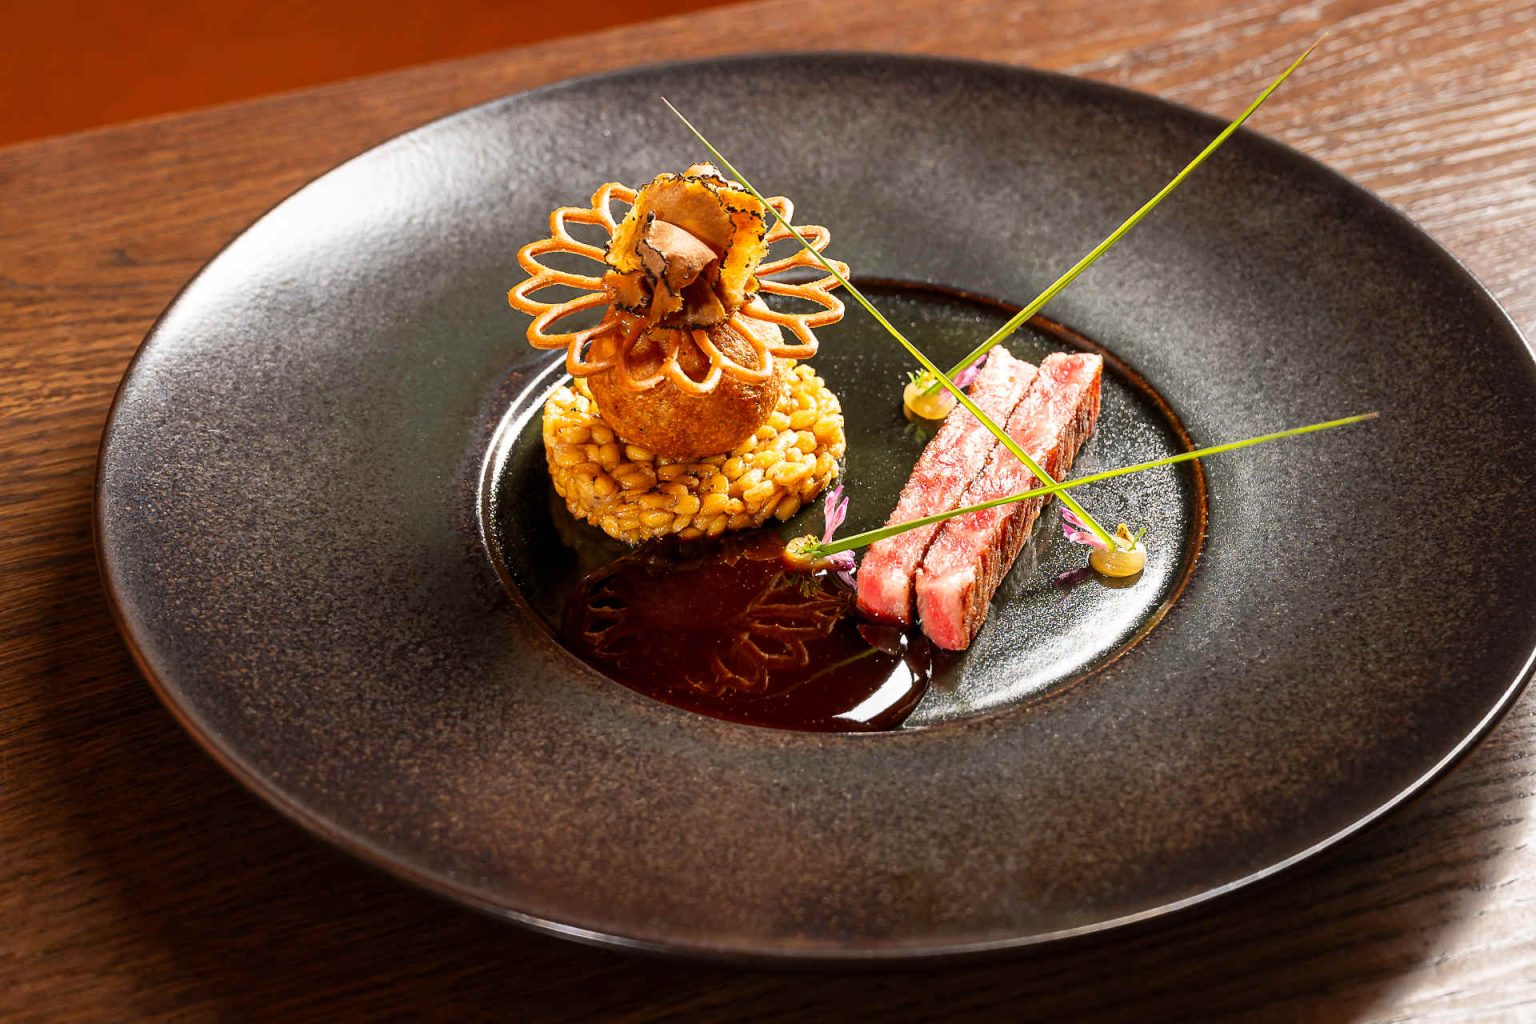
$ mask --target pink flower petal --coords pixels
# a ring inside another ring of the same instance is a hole
[[[1061,510],[1064,536],[1073,543],[1089,546],[1099,550],[1107,549],[1105,542],[1096,534],[1089,530],[1081,520],[1066,507]]]
[[[843,487],[839,485],[827,493],[824,503],[824,529],[821,542],[826,543],[831,541],[835,532],[845,521],[849,503],[849,499],[843,497]]]
[[[968,387],[975,379],[986,361],[988,353],[984,355],[965,368],[951,380],[959,387]]]

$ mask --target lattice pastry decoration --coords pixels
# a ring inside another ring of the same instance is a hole
[[[588,208],[562,207],[550,214],[550,237],[526,245],[517,253],[520,266],[531,276],[509,291],[510,305],[534,316],[526,336],[539,349],[566,349],[566,368],[577,379],[611,373],[626,392],[643,392],[666,380],[688,395],[709,395],[723,377],[758,385],[772,376],[774,358],[805,359],[818,351],[814,329],[839,321],[844,304],[830,292],[840,283],[830,272],[803,283],[774,279],[798,268],[826,269],[801,245],[788,257],[764,262],[771,244],[792,238],[793,203],[781,196],[766,200],[782,219],[772,218],[762,202],[723,179],[713,166],[701,163],[679,174],[662,174],[638,191],[610,181],[596,191]],[[711,335],[727,324],[752,348],[753,367],[725,352]],[[601,275],[558,270],[542,261],[554,253],[584,257],[603,265]],[[687,341],[709,360],[703,376],[691,376],[678,361]],[[562,331],[561,322],[579,313],[607,307],[597,325]],[[603,247],[573,238],[569,225],[600,227],[609,239]],[[817,254],[831,241],[827,228],[811,225],[797,228]],[[762,298],[766,293],[817,307],[805,312],[775,311]],[[534,294],[559,285],[583,293],[559,302],[542,301]],[[847,264],[828,260],[846,278]],[[629,206],[622,218],[615,218],[614,206]]]

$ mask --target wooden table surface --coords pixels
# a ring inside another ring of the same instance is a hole
[[[457,108],[561,78],[654,60],[773,48],[919,50],[1052,68],[1126,85],[1229,116],[1322,29],[1327,43],[1254,124],[1362,182],[1419,221],[1489,286],[1529,336],[1536,321],[1536,12],[1529,0],[1131,0],[1127,2],[967,0],[772,0],[262,100],[0,150],[0,778],[0,1020],[213,1020],[968,1019],[1536,1021],[1535,699],[1528,694],[1475,752],[1425,796],[1366,833],[1266,884],[1141,930],[977,965],[869,973],[781,973],[665,961],[581,947],[491,921],[417,892],[325,848],[239,788],[180,731],[140,678],[108,616],[92,557],[90,507],[96,445],[115,383],[154,317],[209,256],[273,203],[334,164],[405,129]]]

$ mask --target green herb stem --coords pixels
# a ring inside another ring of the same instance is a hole
[[[960,404],[983,424],[1009,452],[1022,462],[1039,480],[1054,484],[1054,479],[999,426],[978,407],[964,392],[893,325],[819,252],[763,196],[705,137],[678,109],[663,97],[663,101],[734,179],[769,210],[774,216],[839,284],[936,379],[953,394]],[[1111,535],[1084,509],[1070,496],[1063,494],[1062,501],[1097,535],[1107,544],[1112,543]]]
[[[968,354],[948,372],[951,377],[957,375],[1017,329],[1111,248],[1146,216],[1229,138],[1301,64],[1319,44],[1315,43],[1304,52],[1276,79],[1233,121],[1153,197],[1130,216],[1114,231],[988,338]],[[933,382],[923,394],[931,395],[937,390],[938,382]]]
[[[1377,417],[1377,412],[1362,414],[1313,424],[1208,447],[1146,462],[1095,473],[932,515],[863,532],[815,546],[811,557],[820,558],[846,551],[854,550],[910,530],[974,512],[1047,495],[1059,495],[1065,502],[1067,490],[1123,476],[1194,460],[1268,442],[1358,423]]]

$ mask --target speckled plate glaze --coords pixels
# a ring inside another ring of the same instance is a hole
[[[1179,556],[1157,584],[1168,599],[1138,607],[1078,670],[1017,686],[1005,629],[977,679],[986,709],[932,708],[928,726],[866,736],[792,733],[724,723],[650,701],[588,670],[555,643],[541,611],[539,560],[507,539],[551,516],[546,492],[493,473],[515,405],[546,376],[551,356],[529,350],[505,301],[519,245],[542,234],[547,213],[610,179],[638,182],[701,156],[655,97],[676,101],[764,188],[790,195],[861,275],[1017,300],[1029,297],[1150,194],[1220,127],[1211,117],[1103,85],[994,65],[882,56],[781,56],[643,69],[511,97],[426,126],[337,168],[280,205],[218,255],[162,316],[127,373],[103,438],[96,519],[103,576],[130,646],[170,709],[220,762],[286,815],[362,858],[462,902],[566,937],[677,952],[769,959],[929,958],[1048,941],[1154,917],[1263,877],[1353,832],[1427,785],[1491,726],[1529,676],[1536,642],[1536,576],[1488,554],[1487,523],[1511,537],[1536,534],[1536,362],[1505,314],[1455,261],[1396,212],[1319,164],[1252,133],[1241,133],[1132,236],[1051,305],[1051,316],[1102,344],[1169,403],[1164,424],[1140,444],[1208,443],[1371,408],[1384,413],[1375,424],[1210,461],[1204,475],[1163,476]],[[855,371],[864,347],[886,344],[851,317],[823,337]],[[894,385],[856,372],[835,384],[861,412]],[[910,288],[888,298],[921,321],[945,302]],[[878,452],[850,457],[850,486],[862,518],[860,466],[880,467]],[[1005,594],[997,618],[1030,593],[1028,579]],[[1104,492],[1136,508],[1136,489]]]

